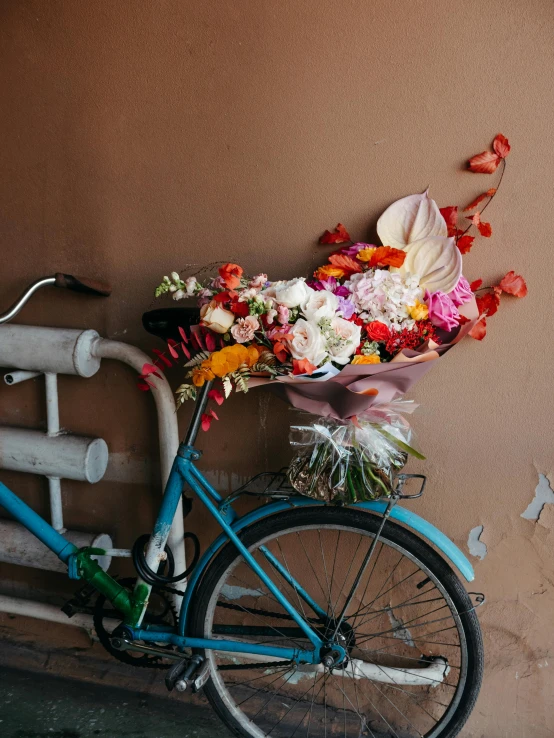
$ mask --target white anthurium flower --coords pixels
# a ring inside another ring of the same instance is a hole
[[[455,242],[455,238],[449,237],[433,236],[410,243],[406,249],[406,257],[402,267],[390,270],[404,274],[418,275],[420,286],[431,293],[440,291],[446,294],[455,288],[462,273],[462,256]]]
[[[395,202],[386,209],[377,222],[377,232],[382,243],[398,249],[405,250],[408,245],[427,238],[436,236],[447,237],[447,225],[435,201],[428,197],[428,190],[421,194],[410,195]]]

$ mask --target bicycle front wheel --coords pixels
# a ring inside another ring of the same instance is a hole
[[[329,669],[321,665],[300,665],[282,660],[248,654],[248,643],[311,649],[309,640],[229,542],[212,562],[200,586],[191,620],[193,636],[244,641],[245,651],[233,654],[212,650],[204,652],[211,665],[211,676],[204,690],[213,707],[235,735],[250,738],[325,738],[333,736],[343,738],[452,738],[458,734],[474,706],[482,679],[483,653],[479,625],[470,599],[452,569],[428,544],[400,526],[388,520],[339,627],[340,615],[380,524],[380,517],[350,508],[320,507],[295,509],[261,520],[241,533],[244,544],[306,622],[329,641],[335,630],[349,657],[341,666]]]

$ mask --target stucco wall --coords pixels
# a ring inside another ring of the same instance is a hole
[[[539,485],[547,503],[552,462],[552,235],[553,5],[546,0],[466,0],[281,1],[95,0],[4,0],[0,5],[0,255],[0,293],[6,306],[32,279],[58,270],[104,278],[114,283],[114,296],[105,302],[52,292],[41,293],[20,317],[23,323],[96,328],[101,334],[149,347],[156,345],[140,329],[140,313],[151,305],[153,284],[171,269],[224,258],[240,262],[247,272],[267,271],[274,278],[306,273],[318,260],[317,235],[340,220],[360,237],[370,237],[376,218],[390,201],[428,186],[441,205],[467,202],[491,180],[462,171],[467,156],[481,151],[500,130],[513,146],[502,190],[488,212],[495,231],[491,241],[481,240],[464,262],[467,277],[493,280],[512,268],[526,276],[531,294],[522,302],[506,299],[483,345],[468,339],[410,394],[422,405],[413,423],[428,462],[412,465],[429,475],[429,492],[412,508],[433,521],[466,550],[470,531],[481,524],[488,554],[475,560],[478,588],[489,598],[481,613],[487,651],[486,679],[480,700],[465,735],[475,738],[544,738],[553,734],[554,509],[547,504],[538,520],[521,518]],[[95,486],[65,484],[66,517],[70,527],[109,530],[123,547],[150,526],[158,496],[154,415],[151,400],[135,390],[132,372],[108,363],[93,380],[62,379],[62,424],[71,430],[105,436],[113,455],[107,480]],[[203,464],[224,491],[233,480],[286,462],[288,409],[277,400],[256,392],[226,403],[205,445]],[[38,383],[0,389],[0,424],[39,425],[42,386]],[[65,587],[59,576],[2,565],[0,575],[2,591],[58,591]],[[0,478],[46,514],[46,485],[29,477],[1,472]],[[203,512],[195,510],[194,523],[204,522]]]

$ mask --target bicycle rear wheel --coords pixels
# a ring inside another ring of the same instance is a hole
[[[312,645],[229,542],[215,558],[202,581],[191,621],[192,635],[209,638],[230,638],[245,641],[245,653],[204,652],[211,665],[211,676],[204,690],[215,710],[235,735],[250,738],[326,738],[333,735],[342,738],[454,738],[466,722],[479,692],[483,667],[483,652],[479,625],[470,599],[453,571],[429,545],[401,526],[388,521],[338,632],[350,655],[345,665],[330,670],[320,665],[301,665],[247,654],[247,643],[260,643],[309,649]],[[327,637],[334,630],[346,598],[380,523],[379,517],[350,508],[325,507],[295,509],[264,519],[241,533],[244,544],[306,621]]]

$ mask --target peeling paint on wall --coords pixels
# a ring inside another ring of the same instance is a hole
[[[535,490],[535,497],[522,514],[521,517],[527,519],[537,521],[541,514],[545,504],[554,504],[554,492],[546,475],[541,473],[539,476],[539,482]]]
[[[484,559],[488,552],[486,544],[480,540],[484,528],[483,524],[475,527],[470,531],[467,542],[469,551],[471,555],[482,560]]]

